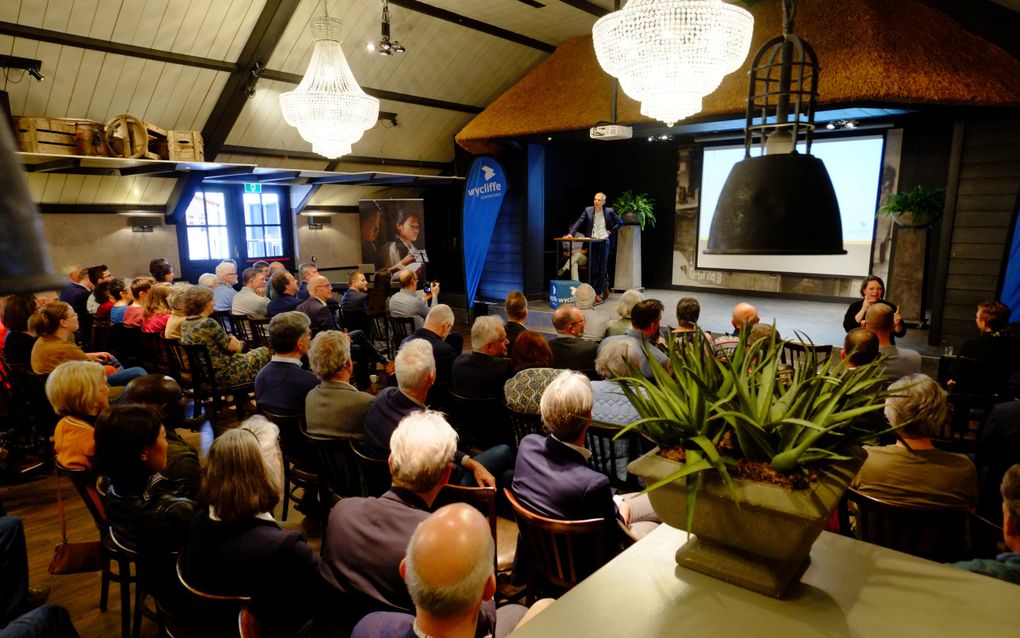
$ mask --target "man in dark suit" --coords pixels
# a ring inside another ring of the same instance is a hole
[[[266,312],[269,319],[281,313],[295,310],[301,304],[301,300],[296,296],[298,284],[294,276],[288,271],[284,269],[274,274],[270,281],[274,294],[267,307]]]
[[[69,279],[68,283],[59,295],[59,300],[68,303],[75,311],[79,318],[79,334],[87,346],[91,337],[93,318],[88,311],[88,300],[94,287],[88,277],[88,269],[76,264],[64,267]]]
[[[269,322],[269,342],[275,354],[270,361],[260,370],[255,379],[255,392],[258,405],[276,414],[299,415],[305,413],[305,400],[309,391],[318,385],[319,381],[315,374],[302,368],[302,357],[309,351],[311,334],[307,316],[301,312],[289,311],[274,316]]]
[[[604,518],[607,522],[607,532],[616,540],[618,516],[636,535],[642,536],[654,529],[658,521],[645,495],[631,497],[613,497],[608,477],[587,465],[591,452],[585,448],[586,433],[591,416],[593,397],[590,380],[578,373],[566,370],[548,385],[540,401],[543,421],[550,431],[550,436],[531,434],[521,440],[511,489],[522,505],[543,516],[565,520]]]
[[[322,544],[320,571],[322,583],[316,619],[332,630],[329,635],[347,635],[358,619],[372,611],[402,611],[413,614],[414,607],[400,573],[399,566],[414,530],[428,515],[434,501],[449,479],[454,467],[457,435],[439,412],[424,411],[411,414],[402,420],[390,438],[389,464],[393,487],[379,498],[343,498],[333,507]],[[491,634],[495,619],[495,604],[484,605],[479,621]]]
[[[481,399],[490,398],[503,399],[504,383],[513,375],[510,360],[506,358],[507,350],[506,332],[501,317],[489,315],[476,318],[471,333],[473,352],[462,354],[455,360],[452,367],[451,380],[452,389],[457,394],[465,397]]]
[[[610,251],[615,247],[615,235],[618,228],[623,225],[622,218],[610,207],[605,207],[606,195],[600,192],[595,194],[593,206],[585,208],[584,212],[570,228],[566,236],[569,237],[579,232],[595,240],[606,240],[592,242],[590,265],[592,270],[590,279],[598,294],[597,302],[609,296],[608,271],[608,260]]]
[[[348,277],[348,288],[341,300],[341,309],[346,310],[366,310],[368,297],[368,284],[366,276],[361,271],[355,270]]]
[[[550,341],[549,345],[553,355],[553,362],[552,367],[562,369],[569,369],[583,372],[590,375],[594,375],[595,360],[599,343],[595,341],[584,340],[582,336],[585,329],[585,317],[581,310],[571,305],[564,305],[557,308],[553,315],[552,323],[557,332],[557,338]]]
[[[416,330],[403,340],[402,344],[414,339],[424,339],[432,346],[436,369],[436,378],[435,383],[450,384],[452,366],[455,359],[460,355],[463,348],[463,338],[459,333],[453,332],[454,315],[449,305],[439,304],[431,309],[426,317],[423,327]]]
[[[514,342],[519,335],[527,331],[525,324],[528,314],[528,306],[526,298],[521,291],[514,290],[509,293],[505,301],[505,311],[508,319],[505,325],[505,328],[508,341],[508,357],[512,354]]]

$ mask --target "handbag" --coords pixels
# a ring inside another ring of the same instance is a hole
[[[56,491],[62,534],[62,542],[55,547],[53,557],[49,566],[49,574],[58,575],[94,572],[102,570],[101,541],[75,542],[68,542],[66,524],[59,476],[58,474]]]

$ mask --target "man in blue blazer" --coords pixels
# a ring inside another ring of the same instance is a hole
[[[310,322],[305,314],[295,311],[289,311],[274,316],[269,322],[269,340],[275,354],[270,361],[260,370],[255,379],[256,404],[276,414],[303,415],[305,411],[305,399],[310,390],[319,384],[318,376],[303,368],[302,357],[308,352],[310,345]]]
[[[613,208],[604,206],[607,196],[600,192],[595,194],[593,206],[585,208],[583,213],[570,228],[567,234],[568,238],[579,232],[595,240],[608,240],[593,242],[590,254],[590,282],[598,294],[597,301],[607,298],[609,294],[608,271],[608,260],[610,251],[615,247],[615,237],[617,229],[623,225],[623,221]]]

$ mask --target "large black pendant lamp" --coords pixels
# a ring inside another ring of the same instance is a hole
[[[0,294],[10,294],[48,290],[59,290],[65,283],[63,278],[51,272],[47,252],[42,239],[43,235],[39,213],[31,197],[24,171],[16,154],[12,132],[8,122],[0,116]]]
[[[809,44],[792,33],[795,4],[794,0],[783,0],[783,34],[767,42],[756,54],[751,65],[745,129],[745,159],[735,164],[723,187],[711,226],[706,254],[844,254],[840,213],[833,186],[822,161],[810,155],[819,69],[816,56]],[[797,142],[803,142],[805,153],[797,152]],[[752,147],[760,149],[760,156],[751,157]]]

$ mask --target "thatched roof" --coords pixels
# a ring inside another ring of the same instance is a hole
[[[1020,62],[1001,49],[969,31],[944,14],[914,0],[810,0],[799,5],[794,31],[813,46],[822,70],[819,81],[819,106],[861,103],[875,104],[924,105],[1020,106]],[[472,153],[494,152],[496,139],[586,129],[610,118],[612,79],[598,66],[590,33],[565,41],[549,57],[480,113],[455,137],[458,144]],[[751,47],[743,70],[728,75],[716,91],[704,99],[703,110],[691,120],[703,121],[744,115],[748,67],[756,49],[781,32],[781,1],[762,1],[750,8],[756,22]],[[624,123],[649,121],[639,114],[639,104],[619,91],[617,121]]]

